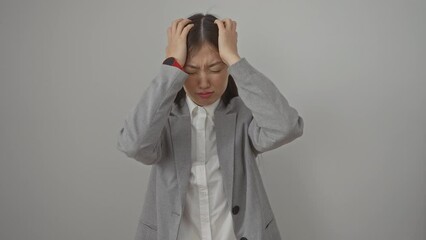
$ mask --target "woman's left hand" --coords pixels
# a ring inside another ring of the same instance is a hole
[[[223,61],[229,66],[241,59],[238,53],[237,46],[237,39],[238,35],[236,31],[236,27],[237,23],[229,18],[222,20],[217,19],[213,22],[219,27],[219,35],[218,40],[219,50],[219,54]]]

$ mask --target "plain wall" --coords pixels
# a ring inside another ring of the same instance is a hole
[[[263,155],[259,162],[262,175],[283,239],[290,240],[426,240],[426,96],[426,1],[345,0],[306,1],[118,1],[0,0],[0,240],[18,240],[133,239],[143,202],[150,167],[130,159],[116,149],[116,140],[126,115],[157,73],[164,58],[167,40],[166,29],[174,19],[198,12],[206,12],[237,21],[238,53],[272,80],[305,121],[304,133],[301,138]]]

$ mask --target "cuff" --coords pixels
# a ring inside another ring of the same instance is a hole
[[[170,65],[170,66],[174,66],[182,70],[183,72],[183,68],[177,61],[174,57],[170,57],[166,58],[163,62],[163,64]]]

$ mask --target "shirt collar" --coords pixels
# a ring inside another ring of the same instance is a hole
[[[203,106],[203,107],[207,112],[207,114],[211,117],[215,116],[214,115],[215,110],[219,103],[221,99],[222,98],[218,98],[215,102],[209,105]],[[191,118],[192,118],[192,116],[193,112],[196,107],[202,107],[193,102],[191,98],[186,94],[186,100],[189,110]]]

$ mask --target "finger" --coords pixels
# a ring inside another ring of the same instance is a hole
[[[236,21],[232,21],[233,25],[233,26],[232,30],[235,31],[236,31],[237,23]]]
[[[226,18],[225,21],[225,27],[227,30],[231,30],[232,28],[232,22],[230,18]]]
[[[190,23],[191,23],[191,20],[189,19],[183,19],[178,23],[177,27],[176,31],[177,31],[176,33],[180,35],[181,35],[184,28],[185,27]]]
[[[174,35],[176,31],[177,27],[177,25],[182,19],[183,21],[183,18],[179,18],[177,19],[172,22],[171,31],[172,35]]]
[[[224,30],[224,26],[222,21],[218,19],[217,19],[213,22],[218,26],[219,30],[219,31],[223,31]]]
[[[187,24],[191,22],[191,20],[189,19],[184,19],[178,23],[177,30],[177,32],[180,36],[181,34],[183,29]]]
[[[190,30],[194,25],[195,24],[191,23],[186,26],[185,27],[182,32],[182,36],[186,36]]]
[[[167,32],[168,40],[169,44],[171,40],[171,27],[168,27]]]

